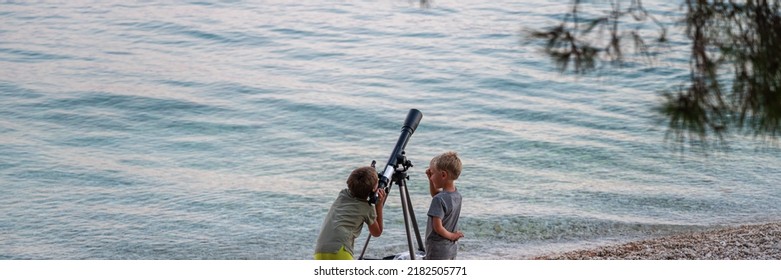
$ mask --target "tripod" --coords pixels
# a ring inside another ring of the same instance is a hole
[[[415,260],[415,252],[413,248],[412,234],[411,230],[414,230],[415,235],[418,247],[418,251],[424,251],[424,248],[417,222],[413,210],[406,182],[409,178],[407,174],[408,169],[414,165],[406,158],[404,150],[398,156],[391,180],[391,183],[395,183],[399,187],[402,209],[404,217],[406,236],[411,260]],[[369,235],[361,252],[359,259],[364,259],[364,255],[372,235]],[[389,193],[390,187],[386,187],[386,193]],[[374,166],[376,162],[374,160],[371,165]]]

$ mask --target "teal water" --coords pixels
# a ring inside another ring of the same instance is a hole
[[[561,74],[536,44],[523,44],[522,30],[554,24],[570,1],[436,1],[424,8],[416,0],[364,1],[174,1],[165,4],[129,1],[0,1],[0,231],[0,259],[310,259],[321,221],[352,168],[387,160],[409,108],[421,109],[424,117],[405,150],[413,165],[408,183],[415,214],[424,221],[429,199],[424,169],[431,157],[447,150],[459,151],[465,167],[457,186],[465,198],[460,224],[463,233],[459,259],[523,259],[542,253],[733,224],[777,220],[781,212],[781,152],[773,147],[758,149],[752,138],[734,137],[730,152],[680,154],[663,140],[667,128],[650,109],[660,101],[657,91],[688,79],[687,45],[679,33],[671,32],[670,54],[653,64],[631,63],[626,67],[579,77]],[[378,258],[407,249],[398,192],[392,190],[386,210],[386,232],[370,244],[367,255]],[[653,12],[678,12],[676,3],[645,2]]]

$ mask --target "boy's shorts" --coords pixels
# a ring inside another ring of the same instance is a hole
[[[429,260],[453,260],[456,258],[458,249],[458,243],[447,240],[443,242],[430,242],[428,239],[426,245],[426,255],[424,259]]]
[[[342,246],[338,252],[334,253],[315,253],[314,255],[314,259],[317,260],[353,260],[353,255],[346,251],[346,250],[344,246]]]

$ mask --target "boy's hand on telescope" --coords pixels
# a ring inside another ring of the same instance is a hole
[[[379,204],[378,202],[378,205],[383,205],[385,201],[386,197],[386,194],[384,188],[379,188],[377,189],[378,201],[383,203]]]

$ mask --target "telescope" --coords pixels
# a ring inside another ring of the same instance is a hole
[[[400,136],[388,160],[383,172],[378,173],[379,180],[378,185],[378,189],[384,189],[387,194],[390,190],[389,184],[392,180],[397,167],[397,165],[407,165],[412,166],[406,159],[404,150],[410,138],[416,129],[422,117],[422,113],[418,110],[413,108],[409,111],[402,127]],[[377,200],[377,194],[374,193],[370,196],[369,203],[374,204]],[[372,162],[372,167],[374,167],[375,161]]]
[[[413,249],[411,227],[413,228],[417,239],[418,251],[422,252],[424,249],[418,226],[413,212],[408,190],[406,184],[408,177],[406,172],[413,165],[406,157],[405,148],[410,138],[417,128],[419,123],[422,118],[422,113],[416,109],[410,109],[404,122],[401,129],[401,133],[391,154],[383,170],[378,173],[379,180],[378,185],[378,189],[384,189],[386,193],[389,193],[391,183],[395,183],[399,186],[401,202],[404,217],[407,239],[409,248],[410,258],[414,260],[416,255]],[[364,255],[372,235],[369,235],[359,258],[364,260]],[[374,193],[370,197],[370,203],[377,203],[377,194]],[[372,168],[376,162],[372,160]]]

